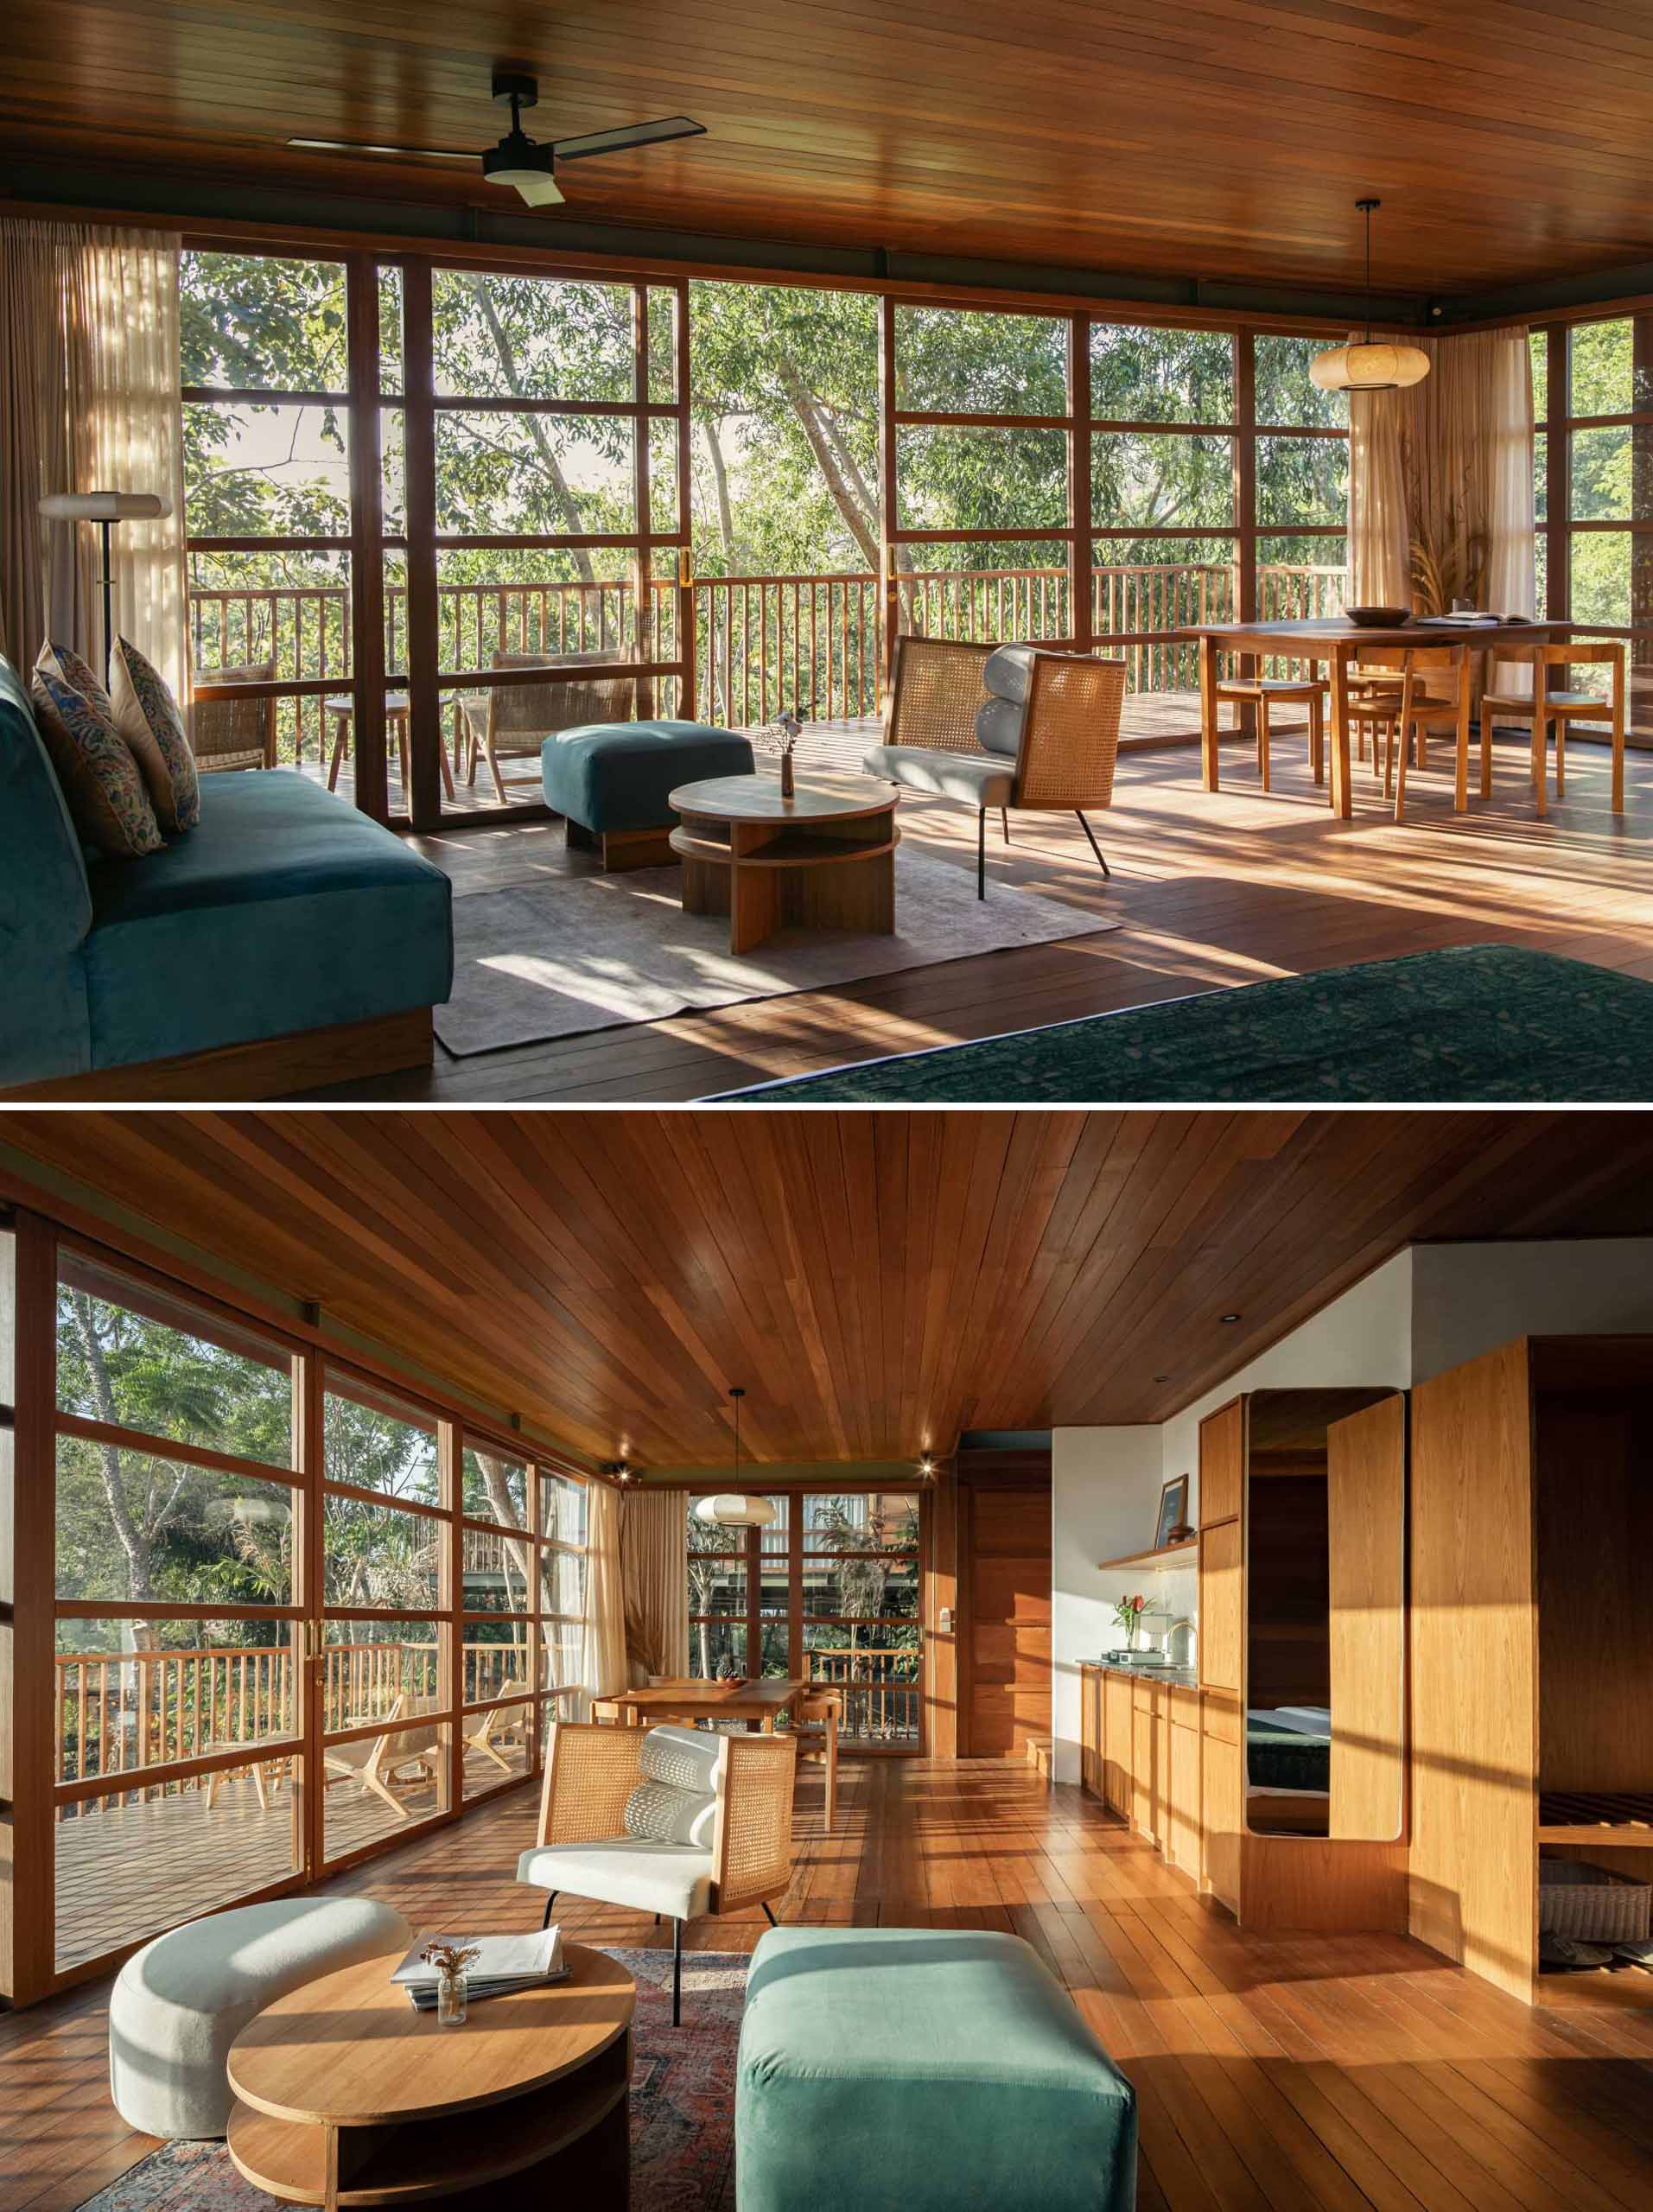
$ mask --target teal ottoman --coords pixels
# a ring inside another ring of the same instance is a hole
[[[666,803],[671,791],[683,784],[705,779],[754,772],[750,740],[734,732],[683,720],[650,720],[633,722],[579,725],[548,735],[542,747],[542,779],[547,807],[566,817],[570,847],[597,851],[607,871],[673,862],[668,840],[677,817]]]
[[[1083,2022],[1071,1999],[1027,1943],[1007,1935],[968,1930],[786,1928],[765,1934],[753,1955],[737,2060],[735,2145],[738,2212],[1131,2212],[1135,2196],[1136,2132],[1134,2091]]]

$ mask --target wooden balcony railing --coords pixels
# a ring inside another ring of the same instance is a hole
[[[842,1689],[844,1705],[842,1733],[864,1741],[914,1743],[919,1739],[920,1686],[915,1678],[921,1655],[912,1648],[815,1648],[805,1650],[805,1660],[811,1679]]]
[[[56,1656],[54,1711],[54,1775],[64,1783],[130,1772],[138,1786],[144,1769],[200,1755],[209,1745],[236,1744],[291,1733],[296,1723],[291,1648],[277,1645]],[[357,1642],[327,1645],[322,1689],[322,1728],[337,1730],[385,1715],[398,1696],[427,1699],[439,1695],[439,1651],[435,1642]],[[505,1694],[508,1684],[525,1679],[529,1653],[524,1642],[464,1642],[461,1648],[463,1702],[478,1704]]]
[[[705,578],[695,583],[696,662],[693,715],[737,728],[761,726],[793,704],[815,720],[876,715],[883,654],[881,590],[870,573]],[[439,594],[440,659],[444,670],[486,668],[494,651],[630,656],[640,645],[628,582],[512,582],[442,585]],[[1197,683],[1197,647],[1178,633],[1194,623],[1231,619],[1237,608],[1230,563],[1098,566],[1092,573],[1092,625],[1099,652],[1120,638],[1131,693],[1192,689]],[[204,671],[274,660],[277,678],[349,677],[349,598],[346,587],[282,586],[262,589],[201,586],[189,592],[194,665]],[[924,634],[957,638],[1059,639],[1072,633],[1066,571],[1036,568],[908,573],[899,582],[902,624]],[[1307,564],[1271,564],[1258,570],[1259,614],[1270,620],[1331,613],[1341,607],[1345,571]],[[289,762],[322,753],[321,702],[313,697],[281,702],[281,759]],[[675,648],[676,586],[652,584],[648,650],[667,658]],[[406,665],[406,590],[397,585],[386,592],[388,666]]]

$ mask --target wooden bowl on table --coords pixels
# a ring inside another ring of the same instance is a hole
[[[1409,624],[1410,609],[1383,607],[1351,607],[1345,609],[1345,619],[1358,626],[1377,628],[1396,628]]]

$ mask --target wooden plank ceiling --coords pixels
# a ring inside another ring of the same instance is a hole
[[[1357,271],[1357,196],[1381,194],[1381,275],[1396,287],[1448,293],[1608,268],[1653,254],[1653,11],[1637,0],[1185,0],[1174,10],[1091,0],[586,0],[525,8],[516,0],[367,0],[334,9],[283,0],[12,0],[0,81],[0,127],[22,176],[31,152],[83,160],[90,200],[108,162],[438,201],[502,202],[468,172],[287,152],[289,135],[479,150],[499,134],[488,84],[494,63],[529,67],[543,80],[533,132],[549,139],[686,111],[709,127],[708,138],[568,168],[568,215],[687,232],[1176,275],[1341,286]]]
[[[1419,1238],[1653,1232],[1653,1115],[1242,1112],[856,1114],[15,1113],[5,1116],[0,1140],[302,1300],[595,1458],[625,1454],[644,1469],[727,1461],[726,1386],[747,1386],[743,1432],[759,1461],[893,1459],[950,1448],[961,1431],[1160,1421],[1186,1404],[1407,1242]]]

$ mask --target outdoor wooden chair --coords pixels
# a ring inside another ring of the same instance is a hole
[[[323,1748],[325,1786],[351,1780],[359,1783],[363,1794],[377,1795],[402,1821],[411,1817],[407,1805],[396,1795],[392,1784],[410,1766],[429,1770],[440,1743],[440,1731],[434,1723],[420,1726],[416,1716],[423,1708],[423,1700],[411,1700],[398,1694],[384,1718],[383,1733]]]
[[[527,1738],[529,1685],[513,1676],[502,1682],[500,1694],[505,1697],[520,1692],[525,1701],[519,1705],[496,1707],[476,1718],[480,1725],[463,1739],[467,1747],[488,1758],[505,1773],[517,1771],[498,1747],[502,1742],[513,1742],[525,1748]]]
[[[562,1722],[553,1731],[543,1788],[537,1841],[518,1857],[517,1879],[550,1891],[542,1924],[548,1927],[556,1897],[564,1891],[622,1909],[669,1917],[673,1924],[673,2024],[680,2019],[682,1930],[687,1920],[760,1905],[772,1925],[772,1901],[784,1895],[792,1879],[792,1816],[798,1745],[791,1733],[703,1738],[703,1754],[685,1731],[674,1731],[684,1757],[709,1783],[715,1814],[710,1847],[627,1832],[627,1803],[645,1779],[640,1756],[650,1729]]]
[[[1624,811],[1625,719],[1625,649],[1622,643],[1576,643],[1515,647],[1488,656],[1487,684],[1480,706],[1485,757],[1490,759],[1490,740],[1498,715],[1528,723],[1531,733],[1531,776],[1536,813],[1545,814],[1549,729],[1554,730],[1555,789],[1558,799],[1565,796],[1565,749],[1567,728],[1572,721],[1609,721],[1612,748],[1612,811]],[[1580,690],[1548,690],[1548,670],[1574,664],[1607,664],[1612,668],[1611,690],[1605,694]],[[1497,662],[1527,666],[1531,671],[1531,694],[1498,690],[1494,679]]]
[[[190,741],[199,772],[272,768],[276,766],[277,702],[273,696],[195,700],[191,707]],[[194,669],[192,680],[196,686],[273,682],[277,675],[274,658],[258,663]]]
[[[791,1709],[791,1726],[798,1740],[798,1759],[819,1762],[824,1768],[824,1829],[829,1834],[835,1829],[839,1732],[842,1717],[843,1698],[841,1689],[822,1689],[801,1698]]]
[[[1110,873],[1084,810],[1110,804],[1126,679],[1125,662],[1029,647],[1032,661],[1015,753],[986,751],[976,736],[977,711],[989,702],[982,671],[997,647],[992,644],[907,636],[899,639],[894,675],[887,705],[884,741],[864,756],[865,772],[906,788],[975,805],[978,817],[978,898],[985,897],[985,820],[989,810],[1000,810],[1008,842],[1008,811],[1071,811],[1077,815],[1105,878]]]
[[[502,762],[532,758],[537,785],[543,741],[551,734],[594,722],[623,722],[635,719],[636,682],[629,677],[609,677],[588,681],[496,686],[462,702],[467,733],[466,781],[474,786],[480,750],[486,756],[499,804],[507,804],[507,780],[502,773]],[[612,664],[615,652],[558,655],[495,650],[490,658],[494,670],[568,667]],[[509,779],[520,786],[527,779]]]

